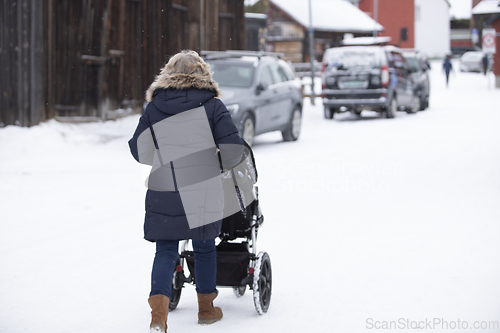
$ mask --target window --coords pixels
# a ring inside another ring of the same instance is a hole
[[[406,68],[405,61],[402,55],[396,52],[391,52],[391,61],[392,65],[396,68],[402,69]]]
[[[291,81],[295,79],[295,77],[292,71],[288,65],[284,63],[282,64],[280,64],[280,68],[283,70],[286,75],[288,79],[289,80]]]
[[[250,87],[252,83],[253,78],[254,68],[250,65],[246,65],[233,63],[215,62],[210,62],[211,68],[213,72],[213,78],[220,86],[241,87]]]
[[[423,67],[417,58],[413,57],[406,57],[406,61],[409,69],[411,73],[412,72],[415,73],[415,72],[419,72],[422,67],[423,69]]]
[[[346,70],[356,68],[364,67],[373,68],[378,66],[380,62],[378,49],[374,48],[352,47],[354,48],[343,48],[329,49],[331,50],[324,58],[329,68],[336,68],[339,70]]]
[[[277,64],[272,64],[270,67],[274,78],[276,83],[278,83],[288,81],[288,78],[282,67]]]
[[[269,86],[273,84],[274,84],[273,77],[272,79],[272,74],[270,70],[269,66],[264,66],[266,67],[263,67],[261,72],[260,79],[259,83],[263,83]]]
[[[407,41],[408,39],[408,29],[406,28],[401,28],[400,35],[401,33],[400,40],[403,41]]]

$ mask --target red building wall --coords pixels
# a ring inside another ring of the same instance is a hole
[[[473,46],[472,41],[470,40],[455,40],[450,42],[450,46],[453,48],[454,47],[468,47],[472,48]]]
[[[500,38],[498,34],[500,31],[500,19],[497,19],[497,20],[493,22],[492,27],[496,30],[497,34],[496,41],[496,52],[494,55],[494,68],[493,70],[495,74],[495,76],[500,77]],[[499,87],[500,89],[500,86],[496,86]]]
[[[415,9],[414,0],[378,0],[378,22],[385,27],[385,31],[379,33],[379,36],[388,36],[392,38],[390,44],[398,46],[402,48],[414,48]],[[374,8],[374,0],[361,0],[359,3],[359,8],[373,18]],[[402,40],[401,30],[406,27],[407,35],[406,41]]]
[[[478,3],[482,1],[483,0],[473,0],[472,4],[472,8],[474,8]]]

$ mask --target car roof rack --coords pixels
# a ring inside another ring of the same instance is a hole
[[[201,51],[201,55],[205,58],[210,59],[236,58],[243,57],[243,56],[256,57],[260,60],[261,57],[267,56],[272,57],[276,57],[280,59],[285,56],[283,53],[272,52],[256,51],[234,50],[228,50],[224,51]]]

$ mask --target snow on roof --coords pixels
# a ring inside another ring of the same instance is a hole
[[[472,9],[472,13],[475,14],[489,14],[500,13],[500,0],[482,0],[481,2]]]
[[[391,41],[391,37],[357,37],[355,38],[348,38],[343,40],[342,43],[344,45],[376,45],[390,42]]]
[[[257,13],[253,13],[247,12],[243,15],[247,18],[252,18],[263,19],[267,19],[267,15],[265,14]]]
[[[380,31],[384,30],[384,27],[372,19],[371,17],[349,2],[344,0],[311,0],[312,12],[312,18],[313,28],[316,30],[344,32],[371,32],[375,30]],[[286,12],[299,23],[305,27],[309,27],[309,1],[305,0],[270,0],[270,2]]]

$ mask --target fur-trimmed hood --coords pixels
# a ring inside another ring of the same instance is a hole
[[[216,98],[220,96],[218,85],[210,76],[190,74],[182,74],[178,73],[174,74],[168,74],[162,71],[155,79],[146,92],[146,101],[151,103],[155,90],[160,89],[169,89],[167,88],[182,90],[193,88],[197,89],[208,90],[214,93]]]

